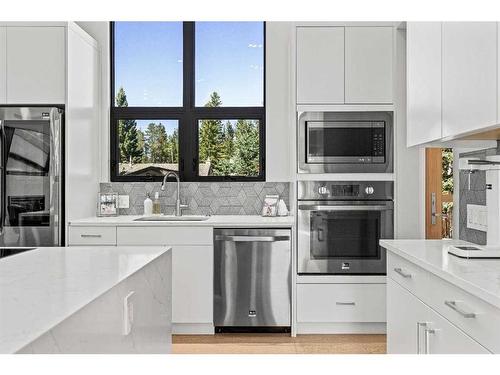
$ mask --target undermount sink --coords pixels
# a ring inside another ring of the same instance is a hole
[[[185,215],[181,216],[165,215],[160,215],[156,216],[146,216],[135,219],[133,220],[136,221],[204,221],[208,220],[211,216],[197,215]]]

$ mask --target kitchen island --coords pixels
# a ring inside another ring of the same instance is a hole
[[[94,246],[90,247],[67,247],[39,248],[1,259],[0,264],[0,353],[169,353],[171,349],[171,250],[166,246],[146,247],[141,246],[117,247]]]
[[[380,245],[388,250],[387,259],[387,351],[391,354],[401,353],[410,354],[465,354],[500,353],[500,259],[463,259],[448,253],[449,246],[478,246],[464,241],[450,240],[381,240]]]

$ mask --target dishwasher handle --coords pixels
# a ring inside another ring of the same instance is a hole
[[[266,236],[244,235],[216,235],[214,239],[219,241],[238,242],[268,242],[289,241],[291,237],[287,235],[277,236]]]

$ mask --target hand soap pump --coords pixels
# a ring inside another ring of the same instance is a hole
[[[153,215],[160,215],[161,213],[161,206],[159,198],[159,192],[156,192],[155,194],[155,198],[153,202]]]
[[[149,193],[148,192],[147,197],[144,202],[144,216],[151,216],[153,212],[153,203],[150,197]]]

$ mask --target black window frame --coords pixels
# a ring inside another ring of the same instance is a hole
[[[266,140],[265,136],[266,121],[266,22],[263,22],[263,105],[259,107],[195,107],[195,21],[183,22],[183,107],[115,107],[115,63],[114,22],[110,22],[110,164],[110,182],[154,182],[163,180],[163,176],[119,176],[119,154],[118,121],[126,119],[143,120],[178,120],[179,150],[179,176],[182,181],[192,182],[249,181],[265,181]],[[199,176],[199,140],[198,121],[207,119],[234,120],[242,119],[259,121],[259,174],[255,176]]]

